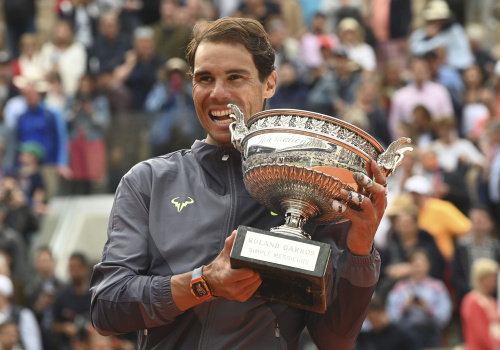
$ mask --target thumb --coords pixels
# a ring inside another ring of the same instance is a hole
[[[235,240],[236,234],[236,230],[234,230],[228,238],[226,238],[225,242],[224,251],[225,251],[227,255],[229,255],[231,251]]]

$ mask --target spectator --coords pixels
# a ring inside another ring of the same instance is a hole
[[[438,138],[430,144],[430,148],[434,150],[438,156],[438,164],[446,171],[455,171],[461,162],[469,165],[476,166],[484,169],[486,160],[483,154],[469,140],[458,137],[458,131],[456,125],[455,117],[445,117],[435,122],[435,128]]]
[[[23,350],[20,344],[20,340],[19,331],[17,324],[12,322],[5,322],[0,325],[0,349],[5,350]]]
[[[172,152],[184,148],[189,148],[196,139],[203,139],[206,135],[201,125],[197,119],[192,94],[192,82],[187,79],[188,66],[186,62],[179,58],[172,58],[165,63],[163,80],[158,82],[149,94],[146,103],[146,109],[149,113],[157,115],[150,129],[150,140],[152,148],[152,155],[157,156]]]
[[[421,105],[417,105],[413,110],[413,122],[412,126],[415,132],[416,137],[412,141],[421,147],[429,146],[432,141],[435,137],[434,125],[432,119],[431,113],[429,111],[425,106]]]
[[[269,102],[270,108],[279,108],[302,109],[302,110],[306,109],[306,103],[309,90],[307,86],[299,76],[296,66],[292,62],[286,61],[281,64],[277,70],[278,76],[281,82],[278,86],[275,94]]]
[[[387,1],[383,0],[372,0],[370,7],[370,24],[377,42],[377,59],[380,65],[386,65],[390,60],[398,65],[401,70],[406,66],[407,53],[407,38],[411,29],[412,13],[412,0]]]
[[[334,116],[342,114],[347,107],[353,103],[355,99],[355,95],[361,80],[361,76],[358,70],[353,72],[347,52],[340,47],[332,53],[327,47],[323,51],[328,58],[327,62],[328,66],[322,68],[322,70],[326,70],[313,85],[308,96],[308,108],[316,112]]]
[[[130,49],[132,44],[130,39],[120,32],[120,27],[118,15],[113,12],[107,12],[102,15],[99,20],[99,31],[96,37],[95,42],[89,52],[89,72],[94,75],[96,75],[102,71],[111,71],[119,65],[126,51]]]
[[[41,53],[42,59],[44,63],[44,69],[46,73],[55,72],[59,74],[61,78],[63,90],[68,97],[73,96],[76,92],[79,79],[84,73],[86,69],[87,55],[85,48],[81,43],[75,42],[73,37],[74,33],[70,23],[64,20],[58,20],[55,25],[52,37],[52,41],[46,43],[42,46]]]
[[[370,327],[367,331],[362,329],[358,337],[354,350],[417,350],[419,348],[412,338],[411,334],[398,323],[390,320],[385,309],[386,306],[383,299],[377,295],[372,299],[367,316],[367,320],[369,323]]]
[[[494,221],[486,207],[475,207],[470,210],[469,215],[471,222],[471,229],[468,235],[458,240],[453,261],[452,280],[460,302],[466,293],[471,290],[471,271],[473,263],[481,258],[487,258],[500,263],[500,243],[494,238],[495,230]]]
[[[85,256],[80,253],[73,253],[70,257],[68,265],[70,279],[70,283],[60,288],[55,298],[54,306],[53,310],[54,316],[53,330],[58,339],[60,350],[69,350],[72,342],[87,334],[87,325],[90,325],[90,302],[91,296],[89,290],[89,265]]]
[[[17,91],[13,88],[12,81],[13,72],[12,67],[11,55],[5,51],[0,51],[0,102],[4,103],[10,98],[16,95]]]
[[[471,202],[469,194],[478,192],[478,186],[476,181],[467,181],[471,174],[474,175],[474,171],[484,169],[486,165],[486,157],[468,140],[457,136],[458,132],[455,125],[455,119],[452,117],[447,117],[436,121],[435,128],[438,138],[428,146],[437,156],[437,164],[442,174],[443,180],[450,188],[441,198],[450,201],[466,215],[469,211]]]
[[[483,96],[482,92],[484,88],[483,85],[484,78],[481,69],[477,64],[472,65],[463,72],[463,80],[465,85],[464,98],[464,106],[461,121],[461,135],[474,142],[479,136],[480,132],[479,130],[486,120],[489,120],[490,116],[490,112],[487,106],[483,100]]]
[[[431,114],[433,120],[446,116],[453,115],[453,108],[451,98],[445,87],[430,80],[430,72],[428,64],[425,59],[417,57],[413,57],[410,62],[413,81],[404,87],[396,91],[392,96],[389,120],[390,129],[394,138],[397,138],[397,129],[399,124],[403,122],[414,123],[412,112],[414,108],[419,105],[425,106]]]
[[[304,23],[304,18],[302,14],[302,8],[300,2],[296,0],[273,0],[273,2],[279,6],[281,15],[280,17],[282,18],[287,31],[290,36],[298,40],[304,33],[306,29]]]
[[[9,227],[4,224],[6,216],[8,213],[8,207],[4,204],[0,204],[0,250],[4,256],[8,257],[9,276],[10,276],[17,281],[24,283],[27,279],[27,265],[26,263],[27,259],[28,243],[25,241],[20,233]]]
[[[11,322],[17,325],[19,330],[20,340],[23,349],[28,350],[42,350],[42,345],[40,331],[35,317],[32,311],[28,309],[12,303],[8,300],[13,296],[14,291],[12,282],[10,278],[4,275],[0,275],[0,319],[4,322]]]
[[[323,64],[324,60],[321,50],[322,46],[326,46],[331,51],[338,47],[338,41],[337,37],[326,32],[326,16],[321,13],[314,14],[309,31],[304,34],[301,39],[301,52],[302,58],[306,65],[311,69],[317,68]]]
[[[83,45],[86,49],[90,49],[94,43],[94,39],[97,34],[97,24],[100,14],[98,6],[94,0],[81,0],[77,1],[68,1],[66,6],[62,7],[59,17],[71,23],[74,30],[74,41]]]
[[[164,62],[171,58],[176,57],[184,59],[186,47],[189,44],[191,32],[187,26],[179,21],[179,10],[180,6],[178,0],[162,0],[160,6],[160,18],[159,22],[152,25],[152,28],[154,32],[154,45],[158,54]]]
[[[341,45],[347,50],[350,60],[359,65],[364,72],[373,73],[376,68],[376,62],[375,53],[372,47],[364,42],[364,37],[363,30],[360,23],[356,19],[349,17],[340,20],[337,29],[337,34],[340,40]]]
[[[43,345],[44,349],[55,349],[56,345],[53,338],[52,329],[52,324],[54,320],[53,310],[54,298],[62,284],[60,280],[56,277],[54,272],[55,268],[55,259],[50,249],[46,247],[41,247],[36,250],[35,257],[34,266],[36,273],[34,277],[30,279],[26,285],[24,292],[28,301],[28,305],[35,314],[41,330]]]
[[[431,80],[444,86],[448,91],[452,100],[454,110],[456,115],[460,118],[464,102],[464,96],[465,87],[461,76],[458,70],[446,64],[446,51],[442,48],[438,48],[423,55],[429,64]]]
[[[162,64],[162,60],[155,52],[155,48],[154,33],[152,29],[148,27],[139,27],[134,32],[134,38],[133,49],[125,53],[124,62],[115,68],[113,73],[113,77],[118,85],[123,85],[131,92],[132,98],[132,109],[136,111],[140,111],[144,109],[144,105],[146,98],[156,81],[157,77],[157,73]]]
[[[26,33],[21,36],[19,45],[20,47],[20,53],[19,57],[12,62],[13,67],[12,70],[14,76],[19,75],[30,77],[35,76],[39,77],[43,76],[43,63],[40,51],[38,40],[35,34],[30,33]]]
[[[269,21],[266,25],[267,30],[269,34],[269,41],[274,49],[275,51],[275,66],[277,71],[284,62],[291,62],[297,66],[298,72],[301,77],[306,76],[306,68],[303,63],[300,52],[300,41],[288,35],[288,31],[283,20],[279,17],[275,17]]]
[[[68,101],[67,121],[68,123],[70,167],[72,174],[70,181],[70,193],[75,194],[91,194],[95,189],[92,187],[103,180],[106,174],[106,148],[104,137],[107,127],[110,121],[110,110],[108,101],[105,95],[98,95],[93,78],[89,75],[85,75],[80,80],[79,87],[74,99]]]
[[[20,186],[24,193],[30,205],[35,213],[40,215],[45,212],[46,192],[44,180],[40,170],[40,164],[43,160],[45,153],[43,146],[34,141],[22,143],[20,148],[19,163],[18,178]]]
[[[382,266],[382,273],[377,288],[378,293],[385,297],[395,283],[405,278],[410,277],[412,269],[410,261],[410,257],[415,250],[423,250],[427,253],[430,263],[429,275],[434,278],[439,279],[443,279],[445,265],[445,261],[438,248],[432,236],[427,232],[418,228],[418,219],[415,213],[408,210],[404,210],[395,216],[394,225],[393,239],[389,241],[386,248],[381,254]]]
[[[71,176],[71,172],[68,166],[67,141],[67,133],[66,126],[60,112],[53,109],[49,109],[42,101],[42,93],[46,91],[48,85],[43,81],[30,81],[20,76],[15,79],[16,86],[20,88],[25,98],[28,107],[26,111],[21,113],[17,120],[15,131],[16,139],[19,144],[26,142],[33,141],[37,142],[43,146],[45,154],[42,170],[47,186],[47,193],[49,197],[55,194],[58,189],[59,176],[66,179]]]
[[[258,21],[264,26],[268,20],[274,16],[280,16],[280,7],[272,1],[264,0],[242,0],[236,12],[231,16],[236,17],[241,17],[250,18],[254,19]]]
[[[418,224],[419,228],[427,231],[433,236],[437,246],[445,260],[449,262],[452,258],[454,253],[454,239],[464,235],[469,231],[471,224],[469,219],[463,214],[452,204],[446,201],[431,197],[432,188],[430,183],[424,176],[415,175],[406,180],[404,186],[405,191],[411,194],[415,203],[418,208]]]
[[[464,340],[467,350],[494,349],[500,347],[500,335],[498,331],[500,327],[500,316],[496,299],[493,296],[496,291],[499,268],[498,262],[485,258],[479,258],[473,263],[471,271],[471,284],[473,289],[465,295],[460,310]]]
[[[500,226],[500,120],[491,120],[486,127],[485,139],[483,148],[488,160],[488,167],[485,173],[486,177],[486,199],[485,201],[489,207],[496,222]]]
[[[38,229],[39,225],[39,221],[28,202],[26,197],[21,188],[17,178],[12,175],[5,175],[0,184],[0,203],[6,206],[7,210],[3,222],[4,227],[8,227],[21,234],[27,245],[29,243]]]
[[[398,63],[394,61],[388,61],[383,67],[381,75],[380,88],[380,104],[383,109],[388,115],[391,109],[391,103],[393,96],[395,92],[404,87],[405,84],[401,73],[401,69]]]
[[[484,46],[485,38],[486,37],[485,28],[484,24],[478,23],[469,23],[466,28],[467,37],[468,37],[471,50],[474,56],[474,61],[476,65],[480,68],[482,73],[483,79],[490,76],[494,73],[495,60],[491,55],[487,47]]]
[[[388,126],[387,117],[386,113],[382,109],[379,103],[380,99],[380,93],[378,90],[378,85],[374,79],[369,78],[362,81],[357,91],[356,95],[355,106],[361,109],[367,116],[370,126],[366,131],[380,142],[383,146],[387,147],[392,141]]]
[[[31,33],[35,33],[35,19],[37,11],[37,7],[34,0],[3,0],[3,12],[7,28],[8,42],[10,51],[15,58],[19,55],[19,42],[22,35],[27,32]]]
[[[414,333],[414,340],[420,348],[437,347],[442,345],[440,337],[440,332],[448,323],[451,316],[452,308],[451,300],[445,285],[441,280],[429,277],[430,261],[425,251],[416,249],[410,257],[411,270],[410,277],[400,281],[393,287],[389,293],[387,300],[387,310],[390,320],[399,324],[408,331]]]
[[[421,55],[441,47],[445,48],[447,59],[447,64],[452,67],[461,71],[467,68],[472,64],[474,59],[470,48],[468,39],[464,29],[461,25],[452,19],[451,12],[447,3],[445,0],[432,0],[428,2],[423,14],[426,23],[425,28],[420,28],[414,31],[409,38],[409,46],[413,55]]]

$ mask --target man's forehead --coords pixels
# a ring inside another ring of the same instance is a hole
[[[227,72],[235,70],[243,70],[250,72],[252,67],[256,69],[251,53],[240,43],[222,42],[202,42],[198,47],[195,54],[193,71],[195,75],[198,71],[210,71],[221,70]],[[221,54],[220,51],[231,50],[235,50],[233,55]],[[248,65],[249,61],[253,63],[251,66]],[[199,56],[203,56],[201,60]]]

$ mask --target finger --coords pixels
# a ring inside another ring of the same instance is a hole
[[[236,230],[234,230],[228,238],[226,238],[225,242],[224,251],[229,255],[231,251],[235,240],[236,234]]]
[[[384,188],[385,181],[381,184],[375,181],[371,178],[364,174],[359,172],[357,172],[353,174],[353,178],[357,184],[367,191],[371,193],[379,193],[384,194],[385,192],[385,186]]]
[[[237,300],[242,302],[246,301],[250,298],[252,297],[252,296],[262,283],[262,281],[259,276],[259,278],[243,288],[238,294],[237,299]]]
[[[347,201],[356,205],[361,206],[365,196],[359,193],[352,191],[348,191],[344,189],[341,189],[341,194]]]
[[[379,167],[376,163],[377,162],[371,162],[371,170],[372,174],[371,178],[374,178],[377,183],[382,184],[382,185],[387,183],[387,179],[386,178]]]

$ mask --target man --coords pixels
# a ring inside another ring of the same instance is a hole
[[[36,275],[29,280],[25,288],[24,292],[28,300],[28,304],[34,312],[40,326],[41,330],[43,344],[45,349],[50,349],[55,347],[52,331],[54,297],[61,286],[61,281],[55,275],[55,266],[56,262],[51,250],[47,247],[41,247],[36,250],[35,256],[34,267],[36,271]]]
[[[454,254],[454,240],[459,237],[464,235],[469,231],[471,224],[469,219],[450,202],[432,197],[432,186],[425,176],[416,175],[409,178],[405,181],[404,188],[406,192],[410,193],[418,209],[418,224],[421,229],[430,233],[434,238],[435,242],[441,253],[447,262],[451,262]]]
[[[207,25],[206,30],[194,37],[188,49],[188,59],[193,75],[193,96],[197,114],[208,135],[204,141],[196,141],[190,150],[182,150],[141,163],[124,176],[118,189],[109,228],[109,239],[105,247],[102,262],[95,267],[91,281],[92,299],[91,314],[94,326],[103,335],[139,330],[139,349],[258,349],[281,348],[298,349],[299,336],[306,324],[316,344],[323,349],[350,349],[365,317],[379,272],[379,254],[372,248],[375,231],[386,207],[384,178],[376,165],[370,161],[369,174],[375,173],[375,182],[365,177],[359,182],[371,184],[372,200],[361,187],[363,212],[354,212],[336,201],[333,205],[347,216],[353,223],[323,228],[313,233],[314,239],[332,244],[333,256],[337,270],[336,296],[324,314],[309,313],[291,307],[250,298],[261,283],[260,274],[248,268],[234,269],[230,267],[229,256],[235,237],[234,229],[240,224],[267,230],[282,223],[284,219],[273,215],[250,196],[244,187],[240,153],[232,147],[228,103],[236,104],[247,118],[263,109],[266,99],[271,98],[276,90],[277,75],[274,69],[274,54],[264,29],[257,21],[249,19],[223,18]],[[190,290],[193,271],[202,275],[215,298],[198,299]],[[336,240],[346,243],[338,246]]]
[[[459,306],[462,299],[471,289],[471,271],[473,263],[480,258],[487,258],[500,263],[500,243],[494,237],[495,225],[494,221],[486,207],[476,206],[469,211],[469,218],[471,222],[471,228],[469,234],[457,241],[453,262],[452,281],[458,296]]]
[[[126,52],[123,58],[123,63],[117,66],[113,71],[113,75],[116,85],[121,85],[126,87],[130,92],[132,96],[132,110],[139,111],[143,109],[147,95],[154,85],[156,81],[158,71],[163,63],[161,58],[156,54],[155,50],[154,31],[149,27],[139,27],[134,31],[133,40],[133,49]]]
[[[121,33],[118,15],[113,12],[107,12],[100,17],[99,22],[99,32],[95,39],[95,43],[89,51],[89,68],[91,73],[97,75],[99,72],[111,70],[117,67],[120,63],[125,54],[131,47],[131,41],[128,37]]]
[[[449,93],[443,85],[430,81],[430,70],[427,61],[421,57],[413,57],[410,62],[410,67],[412,75],[413,81],[404,87],[401,88],[394,93],[391,100],[391,106],[389,118],[389,124],[391,132],[394,138],[398,138],[398,129],[401,123],[407,122],[414,123],[413,111],[416,106],[421,105],[425,106],[430,111],[432,119],[438,119],[445,116],[449,116],[454,114],[452,101]]]
[[[63,350],[72,349],[71,344],[76,341],[76,342],[87,335],[87,328],[89,320],[89,311],[91,294],[88,289],[89,277],[89,265],[85,256],[80,253],[73,253],[70,257],[68,267],[70,278],[70,283],[60,288],[54,302],[53,311],[54,314],[53,331],[59,340],[59,348]]]
[[[19,330],[20,340],[23,346],[23,349],[30,350],[42,350],[42,345],[40,331],[35,317],[32,311],[19,305],[11,303],[14,292],[14,287],[10,278],[5,275],[0,275],[0,323],[9,322],[16,324]]]
[[[452,19],[452,14],[446,1],[444,0],[433,0],[428,2],[423,14],[426,23],[424,28],[419,28],[412,33],[408,40],[410,51],[415,55],[422,55],[437,48],[442,47],[446,49],[447,64],[456,69],[462,71],[470,66],[474,61],[474,57],[472,54],[466,33],[462,25]]]
[[[15,128],[15,136],[18,143],[20,145],[26,142],[36,141],[43,147],[45,154],[44,160],[42,164],[42,173],[47,184],[47,190],[49,197],[56,193],[59,185],[59,177],[66,179],[71,178],[71,171],[68,166],[67,135],[67,131],[64,118],[58,110],[47,107],[43,100],[42,93],[46,92],[47,87],[43,81],[34,81],[20,77],[16,80],[16,84],[20,89],[26,101],[27,109],[19,115]]]

